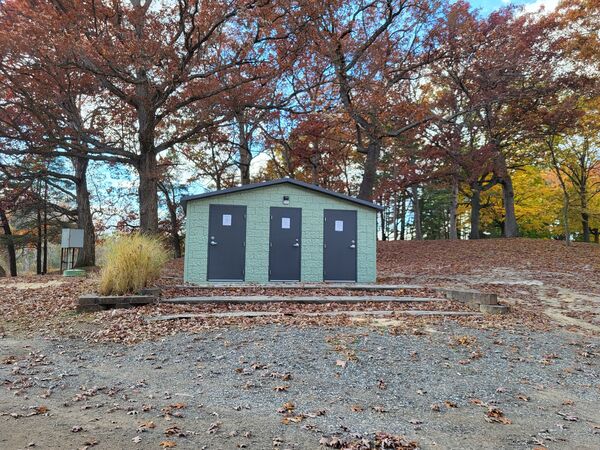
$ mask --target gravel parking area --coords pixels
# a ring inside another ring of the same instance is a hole
[[[148,448],[264,449],[373,448],[387,442],[388,448],[517,449],[545,448],[600,449],[600,341],[596,338],[564,331],[499,330],[473,329],[448,321],[416,328],[413,333],[397,335],[370,327],[288,327],[272,324],[243,329],[233,327],[192,334],[181,333],[158,340],[129,345],[113,343],[92,344],[78,338],[56,337],[52,338],[3,336],[0,341],[0,448]]]

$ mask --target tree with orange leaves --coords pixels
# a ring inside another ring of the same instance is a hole
[[[88,157],[115,161],[132,165],[139,175],[140,229],[147,232],[156,232],[158,227],[157,186],[160,175],[157,156],[197,136],[206,129],[231,117],[221,107],[221,100],[227,92],[271,77],[280,70],[285,57],[291,50],[284,5],[253,1],[205,2],[194,0],[179,0],[175,6],[150,0],[120,0],[108,3],[83,0],[63,2],[10,0],[2,5],[0,21],[3,31],[0,39],[16,43],[15,54],[21,55],[23,65],[34,47],[37,54],[53,58],[56,64],[72,68],[94,80],[100,87],[93,100],[106,107],[106,126],[93,138],[101,144],[88,151]],[[120,133],[124,129],[128,130],[127,135]]]

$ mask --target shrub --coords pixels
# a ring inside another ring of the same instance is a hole
[[[137,292],[159,277],[162,268],[169,258],[168,254],[160,238],[136,233],[129,235],[122,235],[108,241],[105,249],[104,262],[100,275],[100,285],[99,290],[102,295],[120,295]]]

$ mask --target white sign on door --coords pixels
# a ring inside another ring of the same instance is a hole
[[[338,232],[342,232],[343,230],[343,221],[341,220],[336,220],[335,223],[335,231]]]
[[[291,225],[290,218],[284,217],[283,218],[282,216],[281,223],[281,228],[284,229],[290,229],[290,223]]]
[[[228,214],[223,214],[222,219],[222,225],[225,226],[231,226],[232,222],[232,215]]]

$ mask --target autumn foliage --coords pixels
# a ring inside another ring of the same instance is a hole
[[[39,253],[65,221],[87,231],[78,265],[94,265],[96,232],[133,231],[168,235],[176,255],[181,253],[183,211],[177,201],[191,182],[194,190],[226,187],[289,175],[386,206],[379,220],[381,238],[472,238],[525,235],[587,240],[600,235],[599,214],[596,207],[598,174],[598,1],[564,0],[554,10],[533,12],[510,6],[484,13],[466,1],[340,0],[324,2],[289,0],[275,2],[182,0],[171,4],[154,0],[48,1],[7,0],[0,5],[0,201],[4,237],[21,228],[28,237],[16,246],[34,246]],[[536,220],[530,197],[543,196],[552,206],[543,208],[544,224]],[[15,238],[7,237],[7,254],[15,255]],[[27,197],[32,203],[27,211],[14,206]],[[545,183],[532,183],[526,173]],[[582,151],[587,161],[578,165]],[[119,180],[104,186],[104,179]]]

